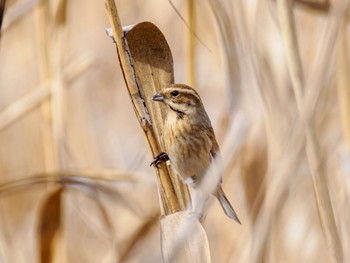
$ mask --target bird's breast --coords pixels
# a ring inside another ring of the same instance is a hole
[[[194,125],[192,125],[184,120],[173,121],[168,119],[165,125],[163,138],[165,147],[171,162],[173,166],[182,177],[186,179],[195,175],[200,178],[206,171],[210,164],[211,158],[210,156],[211,142],[205,132]]]

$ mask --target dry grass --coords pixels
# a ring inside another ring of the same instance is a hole
[[[289,6],[290,1],[198,1],[172,1],[200,41],[193,35],[167,1],[123,1],[116,1],[123,26],[148,20],[157,25],[165,36],[173,53],[175,82],[194,83],[202,96],[222,148],[225,167],[224,188],[244,224],[240,226],[225,218],[217,201],[210,202],[203,226],[208,238],[212,262],[342,262],[350,260],[349,197],[350,146],[349,55],[349,1],[300,0]],[[104,4],[100,1],[43,1],[20,0],[6,2],[1,36],[0,59],[0,262],[159,262],[161,258],[160,227],[160,209],[156,177],[149,165],[152,157],[134,114],[113,44],[104,32],[109,23]]]

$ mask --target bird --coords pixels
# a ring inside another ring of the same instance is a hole
[[[162,138],[165,150],[156,156],[151,164],[157,166],[162,162],[169,161],[177,173],[184,182],[189,185],[192,202],[192,209],[194,206],[197,212],[201,213],[204,208],[204,204],[211,194],[217,198],[225,214],[230,218],[241,224],[241,223],[235,211],[226,196],[221,186],[223,170],[220,164],[220,151],[211,122],[205,110],[204,106],[200,97],[196,90],[185,84],[170,84],[157,93],[152,97],[152,101],[164,103],[166,106],[166,118],[165,116]],[[194,201],[193,193],[199,197],[197,201]]]

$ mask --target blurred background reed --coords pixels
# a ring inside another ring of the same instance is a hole
[[[300,97],[294,95],[295,77],[290,74],[290,62],[294,57],[288,51],[280,6],[283,1],[263,0],[198,1],[118,0],[117,5],[122,23],[128,25],[143,21],[150,21],[158,26],[165,36],[173,53],[176,82],[194,85],[202,97],[222,149],[225,166],[224,189],[239,215],[243,225],[236,224],[226,218],[217,202],[210,202],[204,225],[209,240],[212,262],[332,262],[332,251],[339,251],[345,263],[350,260],[349,196],[350,190],[350,151],[349,10],[347,0],[295,0],[291,6],[295,20],[296,44],[300,58],[299,72],[304,88]],[[0,46],[0,262],[159,262],[161,257],[159,234],[159,205],[154,170],[148,166],[152,158],[134,114],[120,69],[114,46],[104,32],[109,24],[103,1],[61,0],[7,0],[4,14]],[[324,174],[323,183],[328,190],[332,208],[335,222],[339,242],[331,250],[326,226],[321,227],[313,183],[318,174]],[[308,132],[313,131],[311,138],[316,144],[315,159],[310,158]]]

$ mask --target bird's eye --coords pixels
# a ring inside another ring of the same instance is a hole
[[[178,91],[174,91],[170,93],[172,94],[171,95],[175,97],[179,95],[179,92]]]

